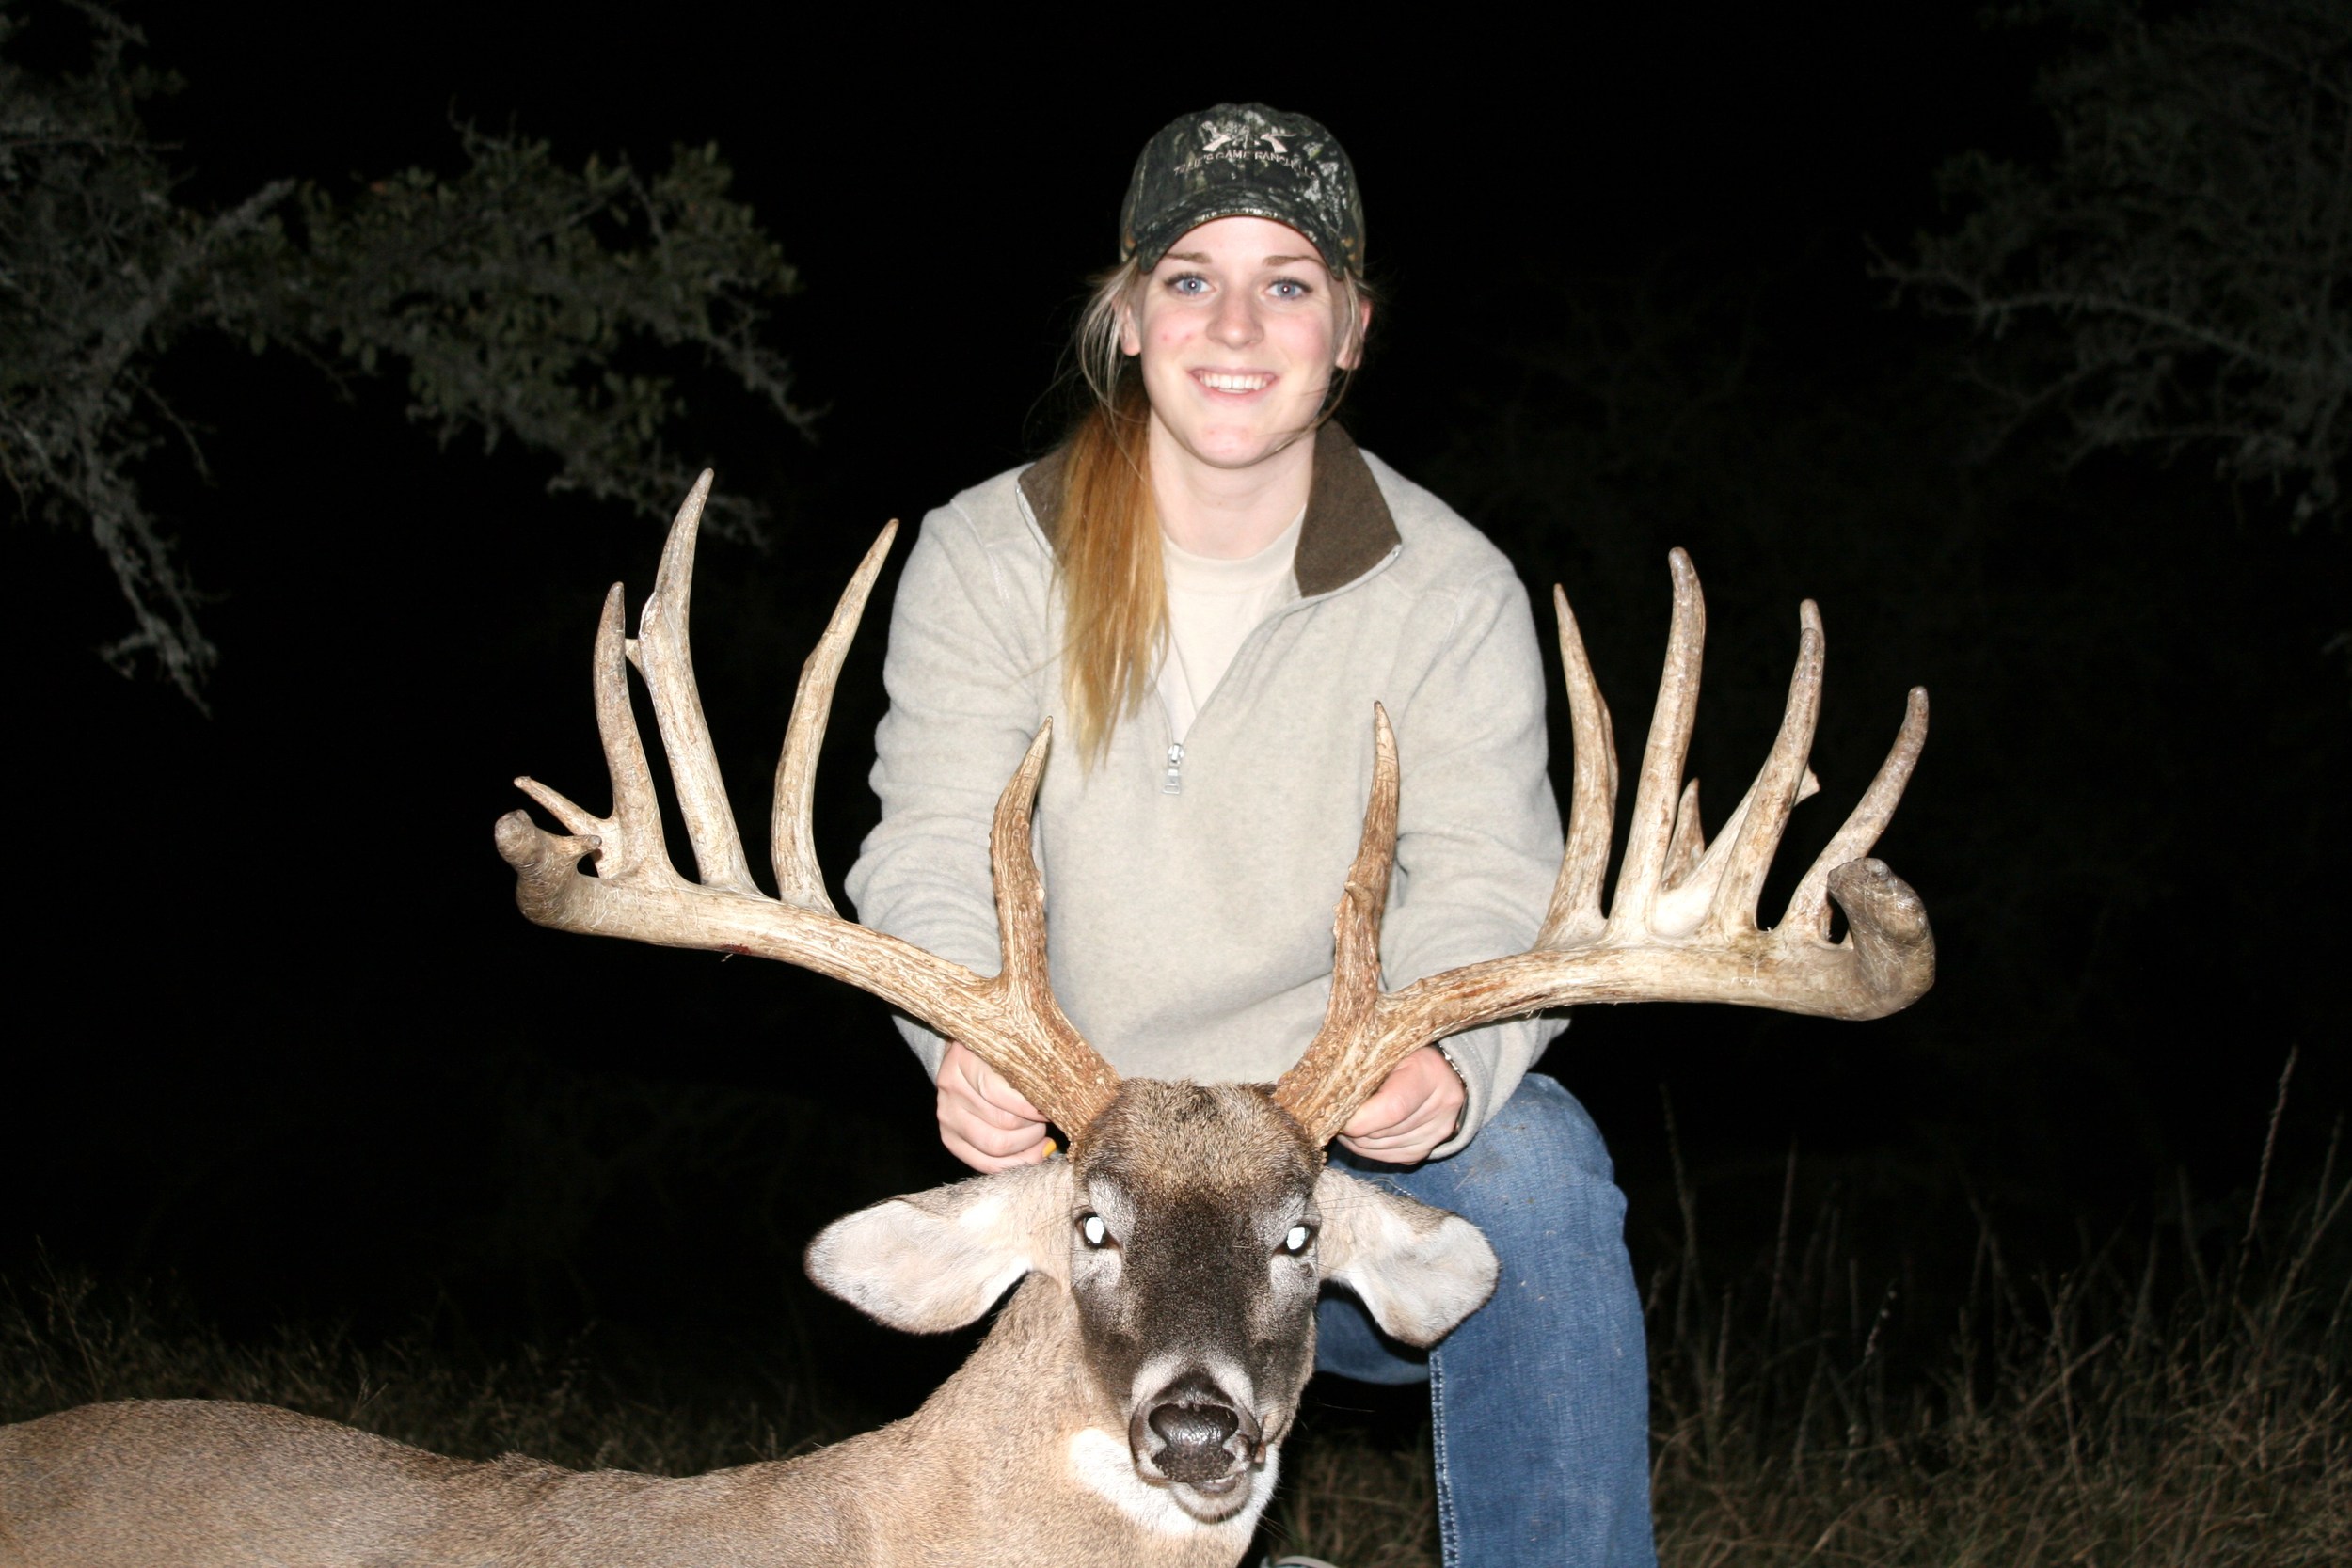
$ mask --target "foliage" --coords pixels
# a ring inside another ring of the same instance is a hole
[[[2056,127],[2056,153],[2038,168],[1973,152],[1945,168],[1946,197],[1968,214],[1954,231],[1917,238],[1914,259],[1883,262],[1883,273],[1936,312],[1965,318],[1990,342],[1979,367],[2007,401],[2011,427],[2049,410],[2063,422],[2069,461],[2106,450],[2212,451],[2219,473],[2290,499],[2296,525],[2342,507],[2341,467],[2352,437],[2352,14],[2339,0],[2225,0],[2157,24],[2126,4],[2102,0],[2073,8],[2096,42],[2045,75],[2040,87]]]
[[[192,698],[216,657],[168,527],[142,499],[141,467],[171,433],[200,469],[201,449],[156,388],[158,361],[204,333],[297,355],[335,379],[400,367],[415,418],[434,423],[443,441],[472,432],[488,447],[509,437],[559,462],[550,484],[664,515],[698,467],[674,450],[665,433],[682,405],[673,376],[637,364],[644,354],[685,351],[805,433],[812,415],[792,401],[788,365],[765,341],[771,302],[796,288],[795,273],[746,207],[725,196],[731,174],[714,148],[676,149],[667,169],[644,177],[626,160],[564,168],[542,142],[459,127],[464,167],[449,177],[414,168],[350,193],[276,179],[221,213],[201,213],[176,200],[168,151],[146,134],[141,107],[173,84],[132,56],[141,36],[104,9],[82,5],[93,40],[85,71],[47,75],[0,55],[0,469],[28,513],[90,533],[130,606],[135,628],[104,651],[120,667],[150,657]],[[739,498],[720,498],[714,521],[755,531],[760,513]],[[25,30],[13,0],[0,0],[0,51]]]

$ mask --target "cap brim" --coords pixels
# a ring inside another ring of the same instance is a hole
[[[1229,188],[1211,192],[1159,216],[1147,233],[1136,235],[1131,257],[1146,269],[1153,268],[1184,235],[1207,223],[1231,216],[1254,216],[1281,224],[1307,239],[1333,273],[1347,272],[1350,260],[1335,237],[1320,233],[1316,214],[1270,192],[1242,188]]]

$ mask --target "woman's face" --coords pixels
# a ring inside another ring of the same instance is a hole
[[[1359,352],[1361,324],[1342,322],[1343,297],[1312,244],[1285,225],[1256,217],[1233,216],[1207,222],[1181,237],[1153,269],[1122,322],[1121,347],[1138,356],[1154,418],[1182,449],[1206,465],[1230,469],[1248,467],[1280,450],[1314,423],[1335,366],[1352,368]]]

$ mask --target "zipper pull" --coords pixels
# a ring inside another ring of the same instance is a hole
[[[1163,794],[1173,795],[1181,793],[1182,785],[1181,769],[1185,749],[1181,743],[1171,742],[1167,750],[1166,766],[1161,788]]]

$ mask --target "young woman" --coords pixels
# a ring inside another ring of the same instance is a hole
[[[1321,1022],[1331,960],[1330,911],[1370,793],[1374,702],[1391,715],[1403,770],[1396,872],[1381,945],[1388,985],[1526,947],[1542,918],[1562,845],[1546,768],[1543,663],[1525,594],[1506,560],[1443,503],[1355,446],[1329,415],[1360,356],[1373,308],[1362,279],[1362,214],[1352,168],[1334,138],[1312,120],[1254,105],[1221,105],[1168,125],[1139,157],[1122,216],[1121,262],[1095,290],[1077,344],[1096,401],[1067,441],[1044,460],[981,483],[929,515],[902,576],[891,630],[874,782],[883,813],[847,884],[863,921],[988,973],[998,953],[986,844],[996,795],[1045,719],[1057,727],[1037,816],[1055,990],[1071,1020],[1122,1074],[1266,1083],[1296,1060]],[[1583,1108],[1550,1078],[1526,1073],[1558,1024],[1530,1020],[1468,1032],[1408,1057],[1343,1132],[1336,1157],[1482,1226],[1503,1263],[1497,1297],[1423,1359],[1385,1342],[1352,1299],[1327,1297],[1320,1314],[1319,1367],[1361,1380],[1430,1384],[1442,1539],[1449,1565],[1651,1563],[1643,1330],[1608,1154]],[[1046,1157],[1038,1112],[960,1045],[905,1026],[936,1084],[943,1141],[983,1172]]]

